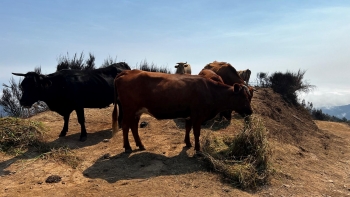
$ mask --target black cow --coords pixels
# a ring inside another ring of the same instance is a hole
[[[42,101],[47,104],[51,111],[54,111],[64,117],[64,125],[59,137],[66,136],[68,129],[69,118],[72,111],[75,110],[77,115],[78,121],[81,126],[81,130],[80,141],[85,141],[87,138],[87,134],[85,126],[84,108],[103,108],[107,107],[112,103],[114,103],[114,79],[116,75],[124,70],[130,70],[130,68],[125,62],[120,62],[106,67],[93,70],[61,70],[48,75],[43,75],[33,72],[29,72],[25,74],[16,73],[12,73],[13,75],[25,77],[20,86],[22,90],[22,97],[20,100],[20,104],[25,107],[31,107],[36,101]],[[118,110],[122,111],[121,106]],[[120,123],[121,118],[117,119]]]

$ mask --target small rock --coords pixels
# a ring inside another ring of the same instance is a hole
[[[328,180],[329,183],[334,183],[334,181],[332,180]]]
[[[221,189],[225,192],[228,192],[226,193],[230,192],[230,189],[226,188]]]
[[[44,182],[40,181],[38,182],[36,183],[40,185]]]
[[[140,128],[143,128],[147,126],[148,124],[148,123],[144,121],[140,123]]]
[[[48,177],[45,182],[48,183],[57,183],[61,181],[61,177],[57,175],[52,175]]]
[[[104,154],[102,158],[105,159],[110,159],[111,155],[109,153],[105,153],[107,154]]]
[[[286,184],[283,184],[284,187],[289,188],[290,188],[290,185]]]

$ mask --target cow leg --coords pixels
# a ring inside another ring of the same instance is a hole
[[[232,111],[231,110],[227,110],[227,111],[220,112],[220,119],[222,119],[222,117],[225,117],[225,119],[228,119],[226,120],[231,121],[232,117]]]
[[[68,127],[70,115],[71,112],[68,113],[63,116],[64,121],[64,125],[62,130],[59,136],[59,137],[63,137],[66,136],[67,130],[68,132]]]
[[[79,124],[81,125],[81,130],[80,141],[84,142],[85,141],[87,140],[87,131],[86,133],[85,123],[84,110],[83,108],[79,108],[75,110],[77,111],[76,112]]]
[[[138,129],[138,125],[140,118],[141,117],[136,117],[133,121],[132,125],[131,126],[131,130],[137,147],[138,145],[140,151],[141,150],[146,150],[144,146],[141,141],[140,137],[139,136]]]
[[[185,126],[186,130],[184,142],[186,143],[186,147],[192,147],[192,145],[190,141],[190,137],[189,134],[192,127],[192,123],[191,119],[186,119],[185,122],[186,120]]]
[[[123,137],[123,148],[125,149],[125,153],[131,153],[132,151],[129,141],[128,137],[129,129],[129,124],[131,123],[126,122],[129,120],[127,119],[123,119],[122,123]]]
[[[197,124],[193,124],[193,130],[195,141],[195,148],[196,152],[200,152],[200,144],[199,139],[200,135],[201,125],[200,123],[195,123]]]

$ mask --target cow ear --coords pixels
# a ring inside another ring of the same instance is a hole
[[[241,88],[242,87],[238,84],[236,83],[233,85],[234,89],[234,93],[236,93],[236,94],[240,92]]]
[[[175,68],[178,68],[178,65],[176,65]]]
[[[184,64],[184,67],[187,67],[188,65],[189,64]]]

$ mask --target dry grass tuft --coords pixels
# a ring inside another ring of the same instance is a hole
[[[75,168],[81,163],[81,159],[76,156],[68,147],[57,147],[53,145],[50,145],[44,141],[45,133],[47,129],[43,126],[41,122],[32,121],[18,118],[8,117],[0,118],[0,151],[4,152],[4,153],[17,156],[22,155],[30,148],[35,148],[35,152],[39,154],[38,158],[47,159],[52,159],[56,161],[61,162],[73,168]]]
[[[244,127],[237,136],[233,138],[228,137],[220,138],[211,136],[207,133],[203,138],[203,148],[202,148],[204,157],[209,163],[212,169],[223,174],[225,179],[233,184],[234,186],[245,189],[255,189],[260,185],[267,184],[270,169],[268,160],[271,153],[268,145],[267,136],[267,130],[261,119],[254,115],[245,123]]]
[[[63,163],[69,166],[75,170],[82,161],[82,159],[76,156],[74,152],[73,152],[67,147],[59,147],[57,148],[53,148],[48,152],[43,153],[41,156],[42,159],[52,159],[55,161]]]
[[[13,155],[17,155],[21,154],[26,150],[27,150],[29,146],[39,146],[43,138],[45,129],[44,129],[43,125],[39,122],[26,120],[18,118],[8,117],[0,118],[0,151]]]

